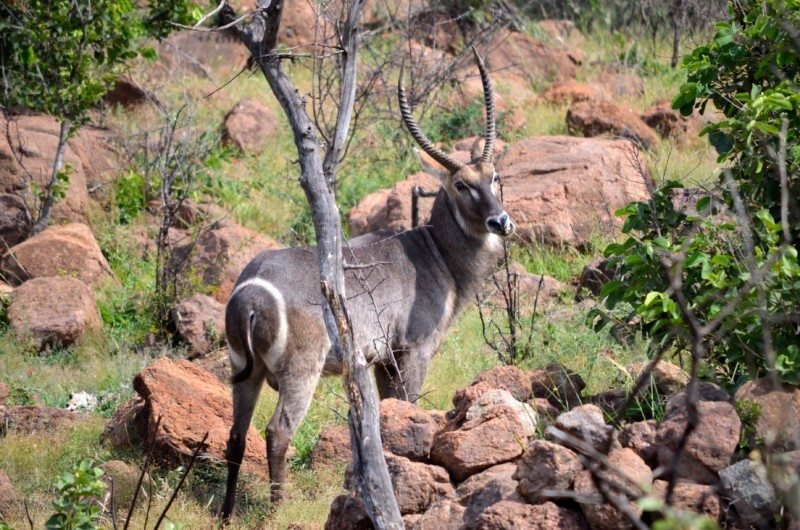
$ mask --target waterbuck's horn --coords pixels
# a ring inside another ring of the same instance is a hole
[[[400,79],[398,85],[398,95],[400,111],[404,122],[409,132],[420,147],[437,162],[443,166],[453,175],[463,167],[463,165],[434,146],[432,142],[426,137],[414,119],[406,95],[403,83],[404,71],[404,62],[400,74]]]
[[[496,137],[495,114],[495,105],[493,92],[491,82],[485,65],[474,46],[472,48],[479,70],[483,86],[486,111],[486,130],[484,148],[480,159],[481,161],[491,163],[493,158],[494,148]]]

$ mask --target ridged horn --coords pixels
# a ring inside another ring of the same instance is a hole
[[[400,74],[400,79],[398,85],[398,97],[401,114],[404,122],[408,130],[416,142],[423,150],[452,174],[458,172],[463,166],[463,165],[433,145],[433,144],[423,133],[413,117],[411,109],[407,99],[403,83],[404,71],[404,62]]]
[[[495,104],[492,86],[487,69],[483,61],[473,45],[472,48],[479,70],[483,86],[486,112],[486,129],[484,149],[480,159],[481,161],[491,163],[493,158],[494,148],[496,137],[495,110]]]

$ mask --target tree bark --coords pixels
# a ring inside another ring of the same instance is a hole
[[[359,36],[357,26],[365,0],[353,0],[340,38],[344,57],[339,112],[334,133],[323,162],[316,128],[305,110],[305,102],[281,66],[279,55],[274,52],[284,0],[259,0],[250,25],[236,25],[240,38],[250,51],[285,113],[292,129],[301,169],[300,182],[310,206],[316,233],[322,304],[325,324],[335,352],[343,362],[345,382],[350,408],[350,426],[357,483],[367,511],[375,527],[381,529],[403,529],[403,524],[383,454],[379,425],[378,400],[363,351],[355,344],[346,305],[342,252],[342,232],[339,210],[335,200],[335,175],[348,132],[355,96],[355,82]],[[230,6],[223,8],[223,19],[230,22],[237,18]]]
[[[58,182],[58,176],[63,166],[63,161],[70,128],[70,121],[66,118],[61,121],[60,128],[59,139],[50,180],[44,190],[44,196],[37,220],[30,229],[30,236],[36,235],[44,230],[48,225],[51,214],[52,208],[55,202],[54,189]]]

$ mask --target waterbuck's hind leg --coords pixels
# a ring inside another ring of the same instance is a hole
[[[283,499],[283,486],[286,480],[286,453],[293,436],[306,414],[311,403],[321,372],[321,367],[310,372],[306,372],[305,377],[285,377],[280,379],[279,400],[275,411],[266,428],[267,448],[267,454],[271,486],[271,497],[273,504]]]
[[[222,508],[222,514],[223,521],[227,521],[233,513],[235,504],[236,487],[240,468],[245,451],[247,433],[260,392],[263,383],[265,370],[263,364],[255,363],[254,369],[249,378],[233,385],[233,399],[234,421],[230,433],[226,453],[227,466],[228,470],[225,496]]]

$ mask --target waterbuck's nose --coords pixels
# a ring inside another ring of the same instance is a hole
[[[486,226],[489,232],[503,236],[507,236],[513,233],[515,229],[515,226],[506,212],[504,211],[499,215],[490,217],[486,219]]]

